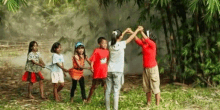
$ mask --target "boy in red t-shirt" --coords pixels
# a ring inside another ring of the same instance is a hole
[[[96,48],[93,53],[90,59],[91,63],[92,70],[93,74],[92,86],[90,90],[89,97],[88,95],[87,102],[89,103],[91,99],[91,97],[93,93],[96,88],[96,84],[97,85],[101,83],[104,88],[104,92],[106,89],[106,85],[105,80],[107,76],[107,71],[108,67],[107,66],[107,62],[109,58],[109,50],[107,48],[107,40],[103,37],[99,37],[98,40],[99,48]]]
[[[135,41],[138,45],[142,47],[143,59],[144,72],[143,75],[143,88],[146,93],[147,99],[147,104],[150,105],[151,99],[151,93],[152,91],[155,95],[156,101],[156,105],[159,105],[160,99],[160,81],[159,72],[156,59],[156,45],[155,40],[156,40],[154,36],[150,35],[147,36],[144,32],[143,29],[145,29],[141,26],[137,27],[141,29],[141,33],[143,37],[143,39],[142,40],[137,37],[135,37]]]

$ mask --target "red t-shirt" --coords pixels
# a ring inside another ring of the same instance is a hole
[[[98,49],[95,49],[91,57],[90,56],[90,61],[93,62],[94,62],[93,69],[94,69],[93,78],[94,79],[100,78],[102,79],[107,77],[107,72],[108,68],[107,65],[107,61],[109,57],[109,51],[106,49],[96,48]]]
[[[151,68],[157,65],[156,56],[156,45],[153,41],[148,38],[143,41],[140,39],[135,40],[135,41],[138,45],[142,47],[143,60],[143,64],[144,68]]]

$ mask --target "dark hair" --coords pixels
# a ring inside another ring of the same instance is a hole
[[[37,46],[39,44],[35,41],[31,41],[29,44],[28,55],[32,50],[32,48],[36,42]]]
[[[59,42],[55,42],[52,46],[51,51],[51,53],[56,53],[56,49],[61,45]]]
[[[155,35],[150,32],[149,34],[149,38],[155,42],[156,42],[157,39]]]
[[[116,44],[116,40],[120,38],[119,37],[123,34],[122,33],[121,31],[117,29],[118,30],[115,30],[112,32],[111,45],[115,45]]]
[[[101,43],[102,41],[103,40],[107,40],[103,37],[99,37],[97,41],[99,45]]]
[[[157,38],[152,32],[153,31],[149,31],[149,36],[148,37],[155,42],[156,42]],[[145,35],[147,35],[147,33],[148,32],[144,31]]]
[[[84,49],[83,56],[84,54],[84,58],[86,58],[86,54],[85,47],[82,45],[78,45],[80,46],[75,47],[74,54],[77,53],[78,56],[78,54],[77,49],[82,48]],[[79,58],[80,58],[80,57],[79,56]]]

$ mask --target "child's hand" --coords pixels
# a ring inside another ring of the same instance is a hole
[[[62,70],[65,72],[69,72],[69,70],[65,69]]]
[[[145,30],[144,29],[143,26],[138,26],[138,30],[141,31]]]
[[[127,28],[126,31],[127,32],[131,31],[131,28]]]
[[[39,64],[39,67],[40,65],[43,69],[44,67],[44,65],[43,64]]]
[[[130,28],[127,32],[130,34],[133,34],[133,32]]]

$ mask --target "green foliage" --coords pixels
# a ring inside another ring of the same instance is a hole
[[[169,71],[169,75],[172,76],[176,75],[180,81],[190,80],[193,78],[197,80],[198,75],[201,83],[209,83],[216,82],[219,77],[219,63],[220,55],[219,57],[220,45],[220,29],[219,25],[220,15],[220,0],[143,0],[135,0],[135,5],[139,6],[139,18],[136,24],[141,24],[146,21],[149,21],[152,29],[161,31],[163,27],[167,49],[169,52],[166,59],[168,68],[161,69],[161,71]],[[32,12],[40,15],[33,19],[34,25],[20,26],[19,22],[15,27],[12,23],[5,23],[10,33],[15,33],[23,26],[28,32],[37,33],[42,33],[47,32],[51,36],[65,36],[74,37],[74,40],[81,41],[86,37],[89,38],[93,36],[108,35],[107,32],[101,31],[103,27],[110,31],[113,23],[108,20],[113,19],[118,22],[122,23],[121,17],[108,18],[105,12],[100,11],[97,7],[104,5],[106,9],[112,4],[116,3],[121,7],[125,4],[133,1],[129,0],[99,0],[98,5],[91,0],[94,5],[87,4],[87,0],[47,0],[42,2],[43,6],[38,6],[41,2],[33,1],[29,3],[36,6],[25,12]],[[0,0],[0,3],[8,8],[8,10],[15,12],[23,4],[27,4],[25,0]],[[74,20],[80,15],[88,18],[88,22],[80,26],[76,29],[72,29],[75,24]],[[25,15],[24,13],[20,12],[8,18],[9,20],[15,16]],[[22,22],[27,21],[21,17],[15,20]],[[127,20],[132,18],[129,16],[135,14],[133,12],[128,16],[124,17]],[[128,22],[126,22],[119,28],[124,28],[127,26]],[[76,32],[77,37],[72,36],[72,32]],[[95,39],[90,39],[89,41],[95,42]],[[30,34],[22,33],[22,36]],[[31,29],[31,27],[38,27],[35,29]],[[91,31],[91,34],[87,31]],[[139,34],[138,37],[142,37]],[[62,41],[69,42],[68,41],[62,40]],[[32,17],[27,15],[25,16]],[[65,29],[65,33],[63,33]]]
[[[19,9],[20,5],[24,5],[27,6],[27,4],[26,0],[0,0],[0,4],[3,5],[4,5],[9,9],[7,10],[15,12]]]

